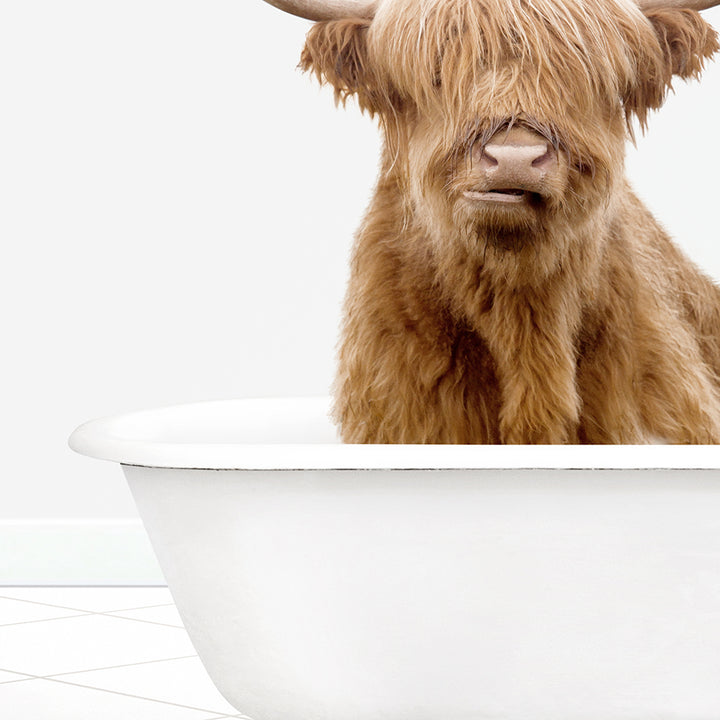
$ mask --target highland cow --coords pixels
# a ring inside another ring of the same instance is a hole
[[[645,0],[643,7],[623,0],[267,0],[285,10],[313,20],[300,65],[334,87],[338,102],[354,96],[362,109],[379,118],[384,137],[381,171],[375,193],[356,239],[340,349],[334,412],[345,442],[412,443],[640,443],[658,439],[678,443],[720,443],[720,290],[680,252],[628,185],[624,175],[624,146],[636,123],[644,129],[649,111],[661,106],[674,78],[695,78],[718,47],[716,33],[698,13],[719,0],[677,0]]]

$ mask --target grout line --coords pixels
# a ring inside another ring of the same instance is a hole
[[[131,667],[178,660],[194,658],[198,657],[196,654],[190,655],[144,661],[136,663],[131,663],[81,670],[77,670],[40,676],[35,676],[39,679],[51,679],[68,675],[77,675],[87,673]]]
[[[31,624],[45,622],[51,622],[90,616],[96,616],[107,617],[129,621],[139,622],[177,629],[186,630],[183,625],[172,624],[138,618],[134,618],[122,616],[107,612],[81,611],[77,611],[77,614],[50,618],[46,618],[10,623],[0,624],[0,628],[5,627],[11,627],[17,625]]]
[[[95,687],[67,681],[68,680],[60,680],[50,677],[38,677],[37,679],[45,680],[51,682],[73,686],[122,696],[167,705],[209,713],[215,712],[205,708],[194,707],[168,701],[136,695],[119,691]]]
[[[53,682],[66,685],[127,697],[181,708],[194,710],[200,712],[212,713],[215,712],[205,708],[201,708],[148,697],[140,696],[129,693],[86,685],[65,680],[60,680],[53,676],[28,675],[24,680],[35,680]],[[225,715],[215,716],[215,718],[235,717]],[[13,672],[2,668],[1,669],[7,672]],[[136,663],[139,665],[148,663]],[[148,661],[151,662],[161,662],[159,661]],[[195,656],[186,656],[190,658]],[[9,681],[13,683],[18,681]],[[181,659],[179,658],[170,658],[173,659]]]
[[[20,621],[12,623],[0,623],[0,628],[5,627],[10,627],[20,625],[39,623],[80,617],[95,614],[89,611],[80,611],[78,614],[48,618],[44,618],[32,620]]]
[[[197,654],[180,656],[143,661],[135,663],[130,663],[79,670],[68,671],[43,675],[35,675],[24,672],[11,670],[7,668],[0,668],[0,671],[27,676],[16,680],[5,681],[7,682],[17,682],[21,680],[34,679],[52,679],[69,675],[78,675],[88,673],[146,665],[164,662],[170,662],[185,659],[198,658]],[[5,684],[5,682],[0,682],[0,684]]]
[[[13,671],[3,667],[4,668],[0,668],[0,670],[17,674],[22,674],[26,676],[25,680],[26,679],[42,679],[42,676],[38,676],[33,674],[27,673],[21,673],[18,671]],[[11,681],[14,682],[16,681]]]
[[[79,608],[70,607],[66,606],[48,603],[35,600],[30,600],[13,597],[10,596],[0,595],[0,599],[13,600],[19,602],[24,602],[48,607],[52,607],[60,609],[71,610],[90,614],[95,611],[82,610]]]
[[[21,682],[25,682],[39,679],[41,678],[36,678],[31,676],[27,676],[13,680],[0,681],[0,687],[6,685],[13,684]]]
[[[129,607],[117,609],[102,611],[96,611],[98,612],[109,613],[113,613],[133,611],[138,610],[151,609],[161,607],[170,607],[174,606],[174,602],[169,603],[155,604],[156,605],[133,607]]]
[[[141,618],[129,618],[122,615],[117,615],[114,613],[95,613],[95,615],[104,615],[107,617],[115,617],[119,620],[132,620],[135,622],[143,622],[149,625],[160,625],[163,627],[173,627],[177,630],[184,630],[186,626],[182,625],[173,625],[170,623],[162,623],[155,620],[144,620]]]
[[[13,596],[0,595],[0,599],[11,600],[19,602],[23,602],[62,609],[73,610],[78,612],[95,613],[121,612],[133,610],[152,609],[150,608],[173,606],[174,602],[133,607],[129,607],[117,609],[111,609],[103,611],[99,611],[89,610],[66,606],[34,600],[30,600],[23,598],[11,597]]]
[[[150,609],[160,607],[174,607],[174,603],[166,603],[147,606],[142,606],[117,610],[95,611],[47,603],[33,600],[29,600],[0,595],[0,599],[13,600],[11,601],[22,602],[60,609],[73,611],[79,614],[67,616],[61,616],[54,618],[46,618],[38,620],[24,621],[17,623],[0,624],[1,627],[19,624],[50,621],[51,620],[59,620],[90,615],[97,615],[152,624],[184,630],[184,626],[137,618],[124,617],[116,614],[122,612],[129,612],[139,610]]]
[[[149,620],[138,618],[134,618],[126,617],[112,613],[93,613],[97,615],[102,615],[108,617],[112,617],[123,620],[140,622],[148,624],[152,624],[167,627],[178,629],[185,630],[184,626],[165,623]]]
[[[22,676],[12,680],[0,680],[0,685],[8,684],[25,681],[29,680],[36,679],[34,676],[23,673],[18,672],[9,670],[2,668],[0,671],[15,675]]]

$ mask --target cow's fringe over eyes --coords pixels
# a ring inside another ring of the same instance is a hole
[[[546,106],[537,116],[557,119],[559,110],[567,112],[566,124],[573,127],[591,115],[599,98],[608,106],[624,104],[631,137],[633,116],[645,128],[648,111],[661,106],[674,74],[684,78],[695,77],[718,47],[715,33],[694,11],[674,9],[656,10],[643,14],[632,0],[576,0],[564,4],[548,0],[457,0],[449,3],[436,0],[394,0],[380,3],[375,20],[351,19],[318,24],[310,31],[300,67],[312,70],[320,80],[333,85],[338,103],[356,95],[360,107],[372,114],[391,115],[411,103],[421,111],[440,110],[453,137],[458,137],[472,108],[481,105],[494,106],[507,100],[507,90],[522,85]],[[573,98],[572,113],[566,108],[568,96]]]
[[[576,103],[576,116],[586,115],[590,109],[583,102],[595,102],[599,98],[616,103],[635,81],[639,62],[646,66],[654,59],[659,61],[658,42],[651,24],[632,2],[623,4],[609,0],[578,0],[569,3],[535,0],[531,3],[514,0],[460,0],[450,3],[433,0],[397,0],[381,4],[370,32],[369,43],[374,60],[400,93],[424,109],[439,107],[455,127],[467,116],[468,108],[477,104],[481,93],[483,103],[490,105],[503,100],[506,88],[521,80],[536,97],[543,97],[554,112],[565,105],[563,94],[570,93]],[[659,65],[653,74],[659,75]]]

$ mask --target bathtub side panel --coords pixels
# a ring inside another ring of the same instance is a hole
[[[720,477],[711,472],[435,471],[203,471],[124,468],[172,594],[196,648],[219,689],[236,708],[256,720],[514,720],[718,720],[720,710]]]

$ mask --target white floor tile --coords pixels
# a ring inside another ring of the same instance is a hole
[[[48,675],[102,668],[154,660],[194,655],[195,652],[185,631],[177,628],[123,619],[106,615],[87,615],[44,622],[0,627],[0,668],[35,675]]]
[[[0,596],[92,612],[108,612],[174,603],[167,587],[138,588],[126,587],[28,587],[20,588],[0,587]]]
[[[0,716],[9,720],[127,720],[208,720],[216,715],[202,711],[93,689],[89,689],[55,681],[41,679],[0,685]]]
[[[163,605],[155,607],[149,607],[133,610],[123,610],[111,613],[114,616],[131,619],[157,623],[183,628],[182,620],[177,610],[174,605]]]
[[[105,670],[64,675],[60,679],[94,687],[122,692],[146,698],[176,703],[192,707],[205,709],[218,715],[229,714],[234,715],[238,712],[223,698],[210,679],[198,658],[194,657]]]
[[[78,611],[59,608],[58,607],[42,605],[21,600],[4,598],[0,590],[0,626],[9,624],[31,622],[70,616],[79,615]]]
[[[18,588],[0,587],[0,718],[10,720],[171,720],[222,720],[226,718],[245,718],[223,699],[205,672],[184,630],[167,588],[132,588],[68,587]],[[56,676],[43,679],[31,675]]]

